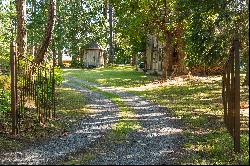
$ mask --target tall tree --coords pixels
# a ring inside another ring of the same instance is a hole
[[[42,43],[38,51],[37,50],[37,54],[34,60],[34,62],[38,64],[42,63],[42,62],[44,59],[45,54],[48,48],[49,44],[51,40],[52,35],[54,26],[54,22],[56,5],[55,0],[50,0],[49,5],[48,16],[48,20],[46,29],[44,34],[44,38]]]
[[[114,60],[114,56],[113,45],[113,9],[112,4],[113,3],[109,2],[109,63],[112,64],[113,64]]]
[[[19,58],[25,56],[27,48],[27,39],[26,22],[26,0],[16,0],[16,4],[17,20],[17,36],[16,40],[17,46],[17,53]]]

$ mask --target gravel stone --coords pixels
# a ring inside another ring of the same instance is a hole
[[[118,94],[128,107],[132,108],[134,111],[135,117],[142,127],[136,132],[129,133],[128,138],[122,142],[113,142],[112,139],[105,137],[106,132],[119,120],[119,110],[117,106],[101,94],[76,85],[72,83],[64,82],[64,84],[85,94],[88,100],[88,107],[94,111],[89,117],[84,118],[71,129],[68,134],[59,138],[54,138],[37,146],[32,146],[28,149],[18,152],[14,152],[2,154],[0,152],[0,164],[27,164],[31,165],[38,164],[56,164],[59,160],[64,160],[76,153],[84,150],[89,151],[93,150],[97,153],[96,158],[86,161],[85,165],[155,165],[164,164],[168,165],[172,164],[184,154],[180,149],[184,140],[181,127],[182,121],[178,118],[170,116],[167,108],[154,103],[136,95],[114,87],[107,87],[94,83],[71,77],[66,77],[67,80],[71,80],[88,85],[97,87],[104,91],[111,93]]]
[[[173,164],[175,160],[180,158],[183,154],[180,149],[184,140],[181,127],[182,123],[180,118],[173,117],[168,114],[168,109],[136,95],[117,88],[101,86],[101,85],[71,77],[67,77],[67,79],[88,85],[96,87],[104,91],[111,93],[118,94],[121,98],[127,105],[129,107],[133,109],[136,117],[142,128],[137,132],[133,132],[129,135],[129,139],[123,143],[118,144],[113,142],[107,141],[100,145],[101,149],[105,149],[105,153],[97,155],[95,159],[89,161],[85,164],[92,165],[108,165],[112,164],[119,165],[144,165]]]
[[[29,165],[52,164],[58,161],[64,159],[68,155],[75,152],[86,149],[103,136],[107,130],[111,129],[111,126],[117,122],[119,109],[116,105],[102,95],[82,87],[77,86],[69,83],[64,82],[63,85],[76,89],[85,94],[88,100],[88,108],[93,110],[94,114],[93,112],[88,118],[84,118],[72,128],[67,135],[46,141],[41,144],[37,146],[35,144],[28,148],[21,151],[0,154],[0,164],[5,165],[22,164]]]

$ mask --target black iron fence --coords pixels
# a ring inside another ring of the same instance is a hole
[[[234,140],[234,149],[236,152],[240,152],[240,67],[239,46],[239,40],[234,38],[230,52],[230,55],[224,67],[224,71],[222,83],[223,87],[222,92],[224,111],[224,121],[227,128]]]
[[[23,131],[27,130],[36,123],[45,123],[51,118],[55,117],[55,82],[54,75],[55,77],[54,68],[54,57],[52,64],[46,63],[38,65],[33,62],[32,59],[25,57],[17,57],[16,52],[16,48],[12,42],[10,49],[10,57],[11,79],[11,107],[9,111],[0,111],[0,120],[4,121],[4,125],[0,131],[7,133],[12,133],[16,135]]]

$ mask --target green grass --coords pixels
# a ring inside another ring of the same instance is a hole
[[[20,149],[24,147],[24,144],[21,142],[17,140],[8,138],[1,136],[0,137],[0,145],[1,151],[15,151]]]
[[[76,158],[75,155],[73,159],[66,160],[68,161],[61,162],[57,165],[81,165],[85,163],[90,160],[94,159],[95,157],[95,155],[91,154],[93,153],[88,152],[86,153],[84,154],[86,155],[78,155]]]
[[[85,95],[81,94],[81,93],[69,88],[64,87],[60,87],[56,89],[57,98],[56,105],[56,118],[47,122],[47,124],[42,126],[38,124],[31,124],[30,128],[22,132],[20,137],[17,139],[10,139],[0,135],[0,147],[1,151],[6,152],[14,150],[19,150],[27,146],[31,142],[42,141],[50,138],[55,137],[66,134],[69,130],[75,123],[77,121],[87,116],[90,112],[90,110],[86,109],[86,104]]]
[[[152,101],[168,107],[170,109],[172,116],[181,117],[183,124],[183,133],[187,141],[185,142],[184,149],[188,152],[189,156],[184,156],[181,160],[177,161],[180,164],[249,164],[249,138],[248,131],[241,131],[241,154],[235,154],[233,150],[233,140],[224,126],[222,101],[221,92],[222,90],[221,79],[218,79],[211,82],[209,81],[200,81],[189,79],[185,85],[171,85],[162,87],[158,87],[150,90],[139,91],[129,91],[131,92],[144,97]],[[65,71],[65,74],[71,76],[108,86],[123,87],[134,87],[143,85],[151,82],[157,77],[143,76],[143,74],[135,72],[133,68],[129,67],[123,67],[115,67],[91,70],[79,70],[75,71],[73,70]],[[246,87],[241,87],[241,102],[249,103],[249,89]],[[241,77],[241,82],[243,82],[244,77]]]
[[[111,129],[111,134],[115,137],[112,137],[118,141],[126,139],[125,138],[129,133],[135,131],[140,128],[140,124],[133,118],[134,116],[133,110],[126,105],[124,101],[123,102],[119,95],[107,92],[104,91],[96,87],[88,85],[74,81],[67,81],[74,84],[79,85],[86,88],[102,94],[113,102],[119,107],[120,111],[120,118],[117,124],[114,125],[112,131]]]
[[[109,131],[107,133],[104,140],[101,141],[107,141],[111,142],[115,144],[121,144],[125,142],[128,138],[130,133],[135,132],[141,127],[138,121],[134,118],[134,114],[132,109],[127,106],[122,100],[119,95],[107,92],[104,91],[96,87],[73,81],[72,80],[67,82],[72,83],[81,86],[94,91],[102,94],[113,102],[117,105],[120,111],[119,113],[120,115],[118,122],[111,127],[113,128]],[[81,153],[76,156],[73,156],[72,159],[62,162],[60,162],[60,165],[80,165],[84,164],[89,160],[93,160],[95,157],[97,152],[95,150],[91,150],[82,154]]]
[[[57,94],[56,109],[56,119],[52,120],[47,123],[45,127],[39,125],[34,128],[36,132],[33,132],[25,133],[25,138],[29,137],[29,139],[36,139],[40,137],[44,138],[48,138],[52,136],[63,135],[61,134],[66,134],[69,130],[74,124],[75,122],[80,120],[87,116],[90,110],[86,109],[86,104],[85,95],[84,95],[77,91],[70,88],[62,87],[56,89]]]
[[[85,69],[64,69],[64,75],[67,76],[71,76],[86,80],[92,82],[98,83],[106,86],[125,87],[125,88],[130,87],[134,87],[146,84],[153,81],[153,80],[158,79],[158,77],[150,75],[145,75],[144,73],[136,72],[135,67],[129,66],[114,66],[110,67],[102,68],[91,69],[93,70]]]
[[[181,117],[184,124],[183,127],[184,133],[187,140],[185,144],[185,149],[189,152],[190,156],[179,162],[179,164],[248,164],[249,160],[249,155],[248,151],[249,147],[249,139],[248,132],[241,132],[241,143],[242,153],[238,155],[233,152],[233,142],[231,137],[224,126],[223,117],[223,110],[221,94],[221,80],[210,82],[204,82],[190,81],[186,84],[181,86],[173,86],[161,87],[145,91],[133,91],[133,93],[143,96],[155,102],[170,108],[171,114],[174,116]],[[242,100],[246,99],[247,93],[246,89],[242,88]]]

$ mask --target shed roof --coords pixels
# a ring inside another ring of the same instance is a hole
[[[87,44],[83,47],[86,49],[102,49],[102,48],[98,43],[94,42]]]

